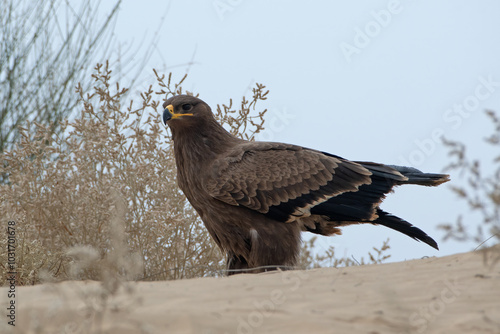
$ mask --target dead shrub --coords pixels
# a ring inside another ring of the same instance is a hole
[[[124,101],[125,89],[111,82],[111,72],[107,64],[97,66],[93,75],[94,85],[92,94],[84,94],[81,86],[75,88],[83,107],[75,119],[62,121],[62,131],[54,135],[50,126],[31,121],[19,129],[21,136],[14,149],[2,154],[1,174],[8,179],[8,183],[0,186],[1,208],[4,217],[16,221],[17,242],[16,259],[19,285],[40,283],[40,275],[54,279],[101,279],[112,272],[132,279],[157,280],[174,279],[212,275],[223,267],[223,257],[208,235],[201,221],[177,186],[175,165],[170,138],[161,121],[161,101],[154,100],[157,95],[161,99],[182,93],[181,82],[173,84],[171,75],[166,79],[157,75],[160,89],[155,95],[152,87],[141,95],[142,101],[138,107],[133,101]],[[258,85],[250,102],[244,99],[240,111],[233,110],[231,105],[219,107],[218,117],[234,134],[250,139],[262,128],[264,111],[255,116],[250,115],[257,101],[266,99],[264,85]],[[0,239],[0,258],[2,264],[7,263],[6,236]],[[8,267],[2,265],[3,280]]]

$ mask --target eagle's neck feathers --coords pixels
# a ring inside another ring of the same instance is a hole
[[[178,181],[181,188],[185,193],[191,191],[196,187],[200,187],[204,177],[215,160],[243,140],[237,138],[224,129],[214,118],[209,121],[203,122],[203,126],[179,129],[174,127],[172,134],[174,145],[174,151],[178,173]]]

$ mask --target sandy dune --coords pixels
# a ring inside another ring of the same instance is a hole
[[[305,271],[278,272],[255,275],[240,275],[224,278],[203,278],[177,281],[128,283],[113,296],[106,298],[100,282],[82,282],[76,281],[17,288],[16,333],[205,333],[448,333],[500,333],[500,247],[484,251],[381,265],[372,265],[337,269],[328,268]],[[4,317],[0,327],[2,334],[11,329]],[[1,288],[2,304],[6,305],[7,288]]]

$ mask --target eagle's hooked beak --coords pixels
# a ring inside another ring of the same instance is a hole
[[[179,118],[183,116],[193,116],[193,114],[191,113],[183,113],[185,114],[179,113],[174,113],[174,108],[172,105],[168,105],[165,109],[163,113],[163,121],[166,126],[168,120]]]
[[[169,119],[175,118],[174,109],[172,105],[168,105],[164,110],[163,115],[163,121],[166,126],[167,122],[167,121],[171,120]]]

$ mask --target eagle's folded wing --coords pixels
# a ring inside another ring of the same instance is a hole
[[[267,215],[279,221],[290,222],[302,217],[308,217],[312,208],[328,201],[333,198],[348,192],[357,192],[362,185],[368,185],[372,183],[372,172],[360,164],[334,156],[292,145],[273,143],[252,142],[236,146],[232,151],[216,160],[212,168],[212,174],[205,186],[211,196],[232,205],[243,206]],[[387,169],[386,173],[393,173],[392,178],[404,178],[400,173],[392,169]],[[374,201],[371,201],[369,215],[376,214]]]

